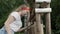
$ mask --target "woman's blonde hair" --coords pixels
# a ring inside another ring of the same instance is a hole
[[[20,5],[15,11],[20,12],[18,11],[22,11],[21,8],[24,7],[29,7],[29,5],[23,4],[24,5]]]

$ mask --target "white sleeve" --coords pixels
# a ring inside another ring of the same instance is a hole
[[[13,12],[9,15],[13,16],[17,21],[18,17],[18,14],[16,12]]]

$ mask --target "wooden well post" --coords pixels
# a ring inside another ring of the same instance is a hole
[[[46,25],[45,23],[46,27],[46,34],[51,34],[51,17],[50,16],[51,10],[50,6],[51,0],[35,0],[36,4],[40,4],[41,5],[35,8],[36,18],[37,30],[37,34],[44,34],[43,24],[42,26],[41,21],[41,13],[44,13],[42,14],[47,13],[45,14],[46,20]]]

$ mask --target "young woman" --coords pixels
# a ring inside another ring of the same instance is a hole
[[[0,34],[14,34],[14,32],[17,32],[27,28],[28,27],[22,28],[21,29],[22,25],[21,16],[23,16],[30,11],[30,7],[24,4],[25,5],[22,5],[16,9],[16,10],[11,13],[10,14],[4,24],[4,26],[1,30],[0,28]]]

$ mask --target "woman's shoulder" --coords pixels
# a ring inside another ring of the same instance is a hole
[[[17,19],[20,18],[20,14],[19,16],[18,12],[11,12],[13,13],[9,14]]]
[[[18,12],[14,11],[15,12],[11,12],[10,15],[18,15]]]
[[[18,12],[14,11],[12,13],[11,11],[11,15],[13,13],[14,14],[15,13],[16,14]]]

